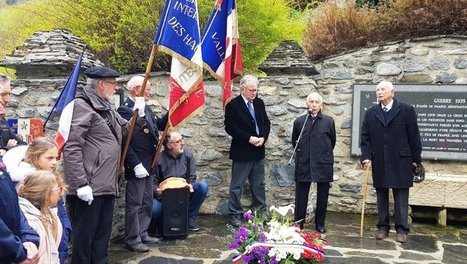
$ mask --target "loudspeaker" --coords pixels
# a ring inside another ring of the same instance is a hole
[[[189,188],[181,188],[179,189],[167,189],[163,191],[162,198],[163,229],[163,237],[184,236],[188,236],[188,216],[189,194]]]

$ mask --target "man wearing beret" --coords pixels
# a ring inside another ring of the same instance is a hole
[[[64,162],[64,173],[68,187],[67,202],[69,214],[73,228],[73,251],[71,263],[83,264],[92,263],[108,263],[108,256],[107,251],[111,233],[114,202],[118,191],[117,184],[123,139],[126,135],[129,128],[129,122],[120,116],[115,110],[109,100],[114,93],[117,85],[116,78],[120,76],[117,71],[106,67],[97,66],[86,70],[87,82],[86,88],[77,92],[75,101],[69,136],[63,150]],[[145,106],[144,98],[140,97],[135,99],[135,108],[141,118],[145,115],[144,110]],[[142,122],[140,117],[138,122]]]

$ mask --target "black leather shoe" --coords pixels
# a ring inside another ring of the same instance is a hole
[[[143,239],[142,238],[142,243],[147,244],[156,244],[160,242],[160,239],[155,237],[147,236],[149,237],[147,237]]]
[[[241,223],[240,216],[234,215],[230,217],[230,224],[234,227],[236,228],[241,226]]]
[[[323,226],[321,227],[316,227],[316,231],[320,233],[326,233],[327,231],[325,227]]]
[[[135,252],[148,252],[150,248],[142,243],[137,243],[132,245],[125,244],[124,248],[130,251]]]

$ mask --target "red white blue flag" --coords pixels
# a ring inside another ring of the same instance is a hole
[[[202,42],[202,49],[204,66],[214,77],[220,81],[223,87],[223,105],[225,110],[226,104],[230,101],[232,94],[232,80],[236,77],[243,74],[243,68],[242,59],[238,29],[238,18],[235,0],[217,0],[203,33]]]
[[[172,56],[171,72],[169,82],[170,87],[169,106],[169,122],[170,126],[175,127],[185,122],[192,116],[203,109],[205,102],[202,68],[202,54],[200,46],[200,35],[198,14],[197,1],[193,0],[180,1],[174,0],[167,0],[160,18],[158,29],[155,36],[154,44],[158,46],[160,50]]]
[[[67,140],[69,135],[74,106],[75,97],[78,80],[81,67],[82,58],[84,54],[84,49],[83,52],[80,57],[79,57],[73,70],[59,96],[47,119],[44,124],[44,128],[52,113],[56,113],[60,116],[59,123],[59,127],[56,135],[55,136],[55,141],[60,152],[62,150]]]

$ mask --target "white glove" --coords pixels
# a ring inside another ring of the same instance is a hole
[[[144,117],[145,115],[145,102],[144,97],[135,97],[135,102],[133,110],[134,112],[137,108],[138,109],[138,113],[139,117]]]
[[[134,167],[135,177],[138,178],[143,178],[149,176],[149,174],[142,164],[141,162],[140,164],[139,164]]]
[[[77,190],[77,194],[80,199],[86,202],[88,202],[88,205],[92,205],[91,204],[94,198],[93,199],[93,195],[91,187],[88,185],[85,186],[78,189]]]

